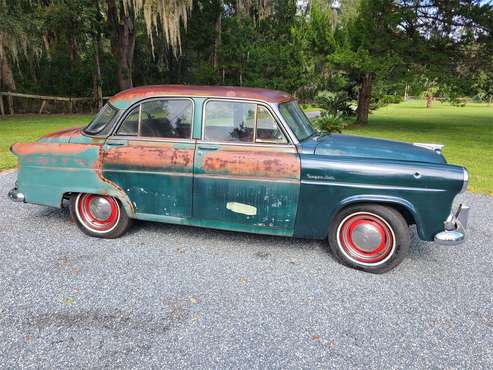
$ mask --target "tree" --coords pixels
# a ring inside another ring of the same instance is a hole
[[[433,81],[434,85],[442,87],[442,92],[446,89],[452,98],[468,89],[467,81],[471,80],[472,72],[490,64],[488,57],[492,52],[493,6],[482,1],[468,0],[453,2],[442,0],[362,0],[358,2],[343,1],[340,8],[329,7],[326,2],[312,1],[310,18],[304,23],[312,62],[325,78],[319,81],[318,88],[326,89],[338,74],[343,73],[348,82],[342,89],[357,87],[357,94],[349,92],[348,96],[356,95],[357,103],[357,123],[364,124],[368,122],[368,115],[375,102],[384,101],[378,95],[387,93],[390,87],[400,88],[401,82],[419,78],[426,81]],[[427,89],[431,102],[433,90]]]
[[[21,55],[37,58],[40,56],[42,49],[40,42],[41,38],[41,33],[37,25],[35,9],[35,5],[28,1],[16,1],[0,0],[0,39],[0,87],[5,90],[16,91],[16,85],[12,65],[17,63]]]
[[[136,23],[137,19],[142,15],[145,25],[145,29],[150,41],[152,50],[154,53],[154,37],[162,33],[164,40],[173,51],[175,56],[181,52],[181,25],[186,27],[189,12],[192,5],[192,0],[106,0],[106,15],[109,27],[112,52],[117,64],[117,77],[120,90],[126,89],[134,86],[132,77],[136,34],[137,36]]]

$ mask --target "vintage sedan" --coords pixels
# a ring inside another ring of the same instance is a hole
[[[70,212],[78,227],[87,235],[112,239],[122,235],[135,219],[282,236],[327,240],[333,256],[343,264],[370,272],[380,273],[390,270],[402,261],[411,247],[409,225],[416,225],[419,238],[451,246],[464,241],[468,207],[460,205],[455,212],[451,206],[456,195],[467,189],[468,173],[465,168],[447,163],[439,145],[406,143],[335,134],[321,134],[316,132],[294,98],[283,92],[253,88],[162,85],[133,88],[113,96],[87,127],[65,130],[50,134],[32,143],[17,143],[10,149],[18,158],[18,180],[9,195],[13,200],[61,208],[65,199],[69,201]]]

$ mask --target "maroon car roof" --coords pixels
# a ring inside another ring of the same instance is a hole
[[[211,86],[177,85],[151,85],[149,86],[143,86],[129,89],[118,93],[110,99],[110,102],[117,107],[122,109],[127,107],[134,102],[144,98],[166,96],[208,97],[231,98],[253,99],[263,101],[269,103],[279,103],[288,101],[294,99],[291,95],[285,92],[260,88],[239,87],[227,86]]]

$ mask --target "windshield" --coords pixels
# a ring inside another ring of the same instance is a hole
[[[109,104],[106,104],[99,112],[93,120],[83,131],[89,134],[97,134],[102,132],[106,127],[110,127],[109,123],[110,124],[118,113],[118,110]]]
[[[300,142],[313,135],[315,132],[311,125],[309,120],[301,109],[296,101],[291,101],[289,102],[280,104],[279,107],[280,112],[283,117],[291,130]]]

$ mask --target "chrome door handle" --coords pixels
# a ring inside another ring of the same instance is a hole
[[[212,151],[217,150],[220,148],[216,145],[199,144],[198,149],[203,150]]]
[[[109,146],[123,146],[128,145],[128,141],[126,140],[109,140],[105,143]]]

